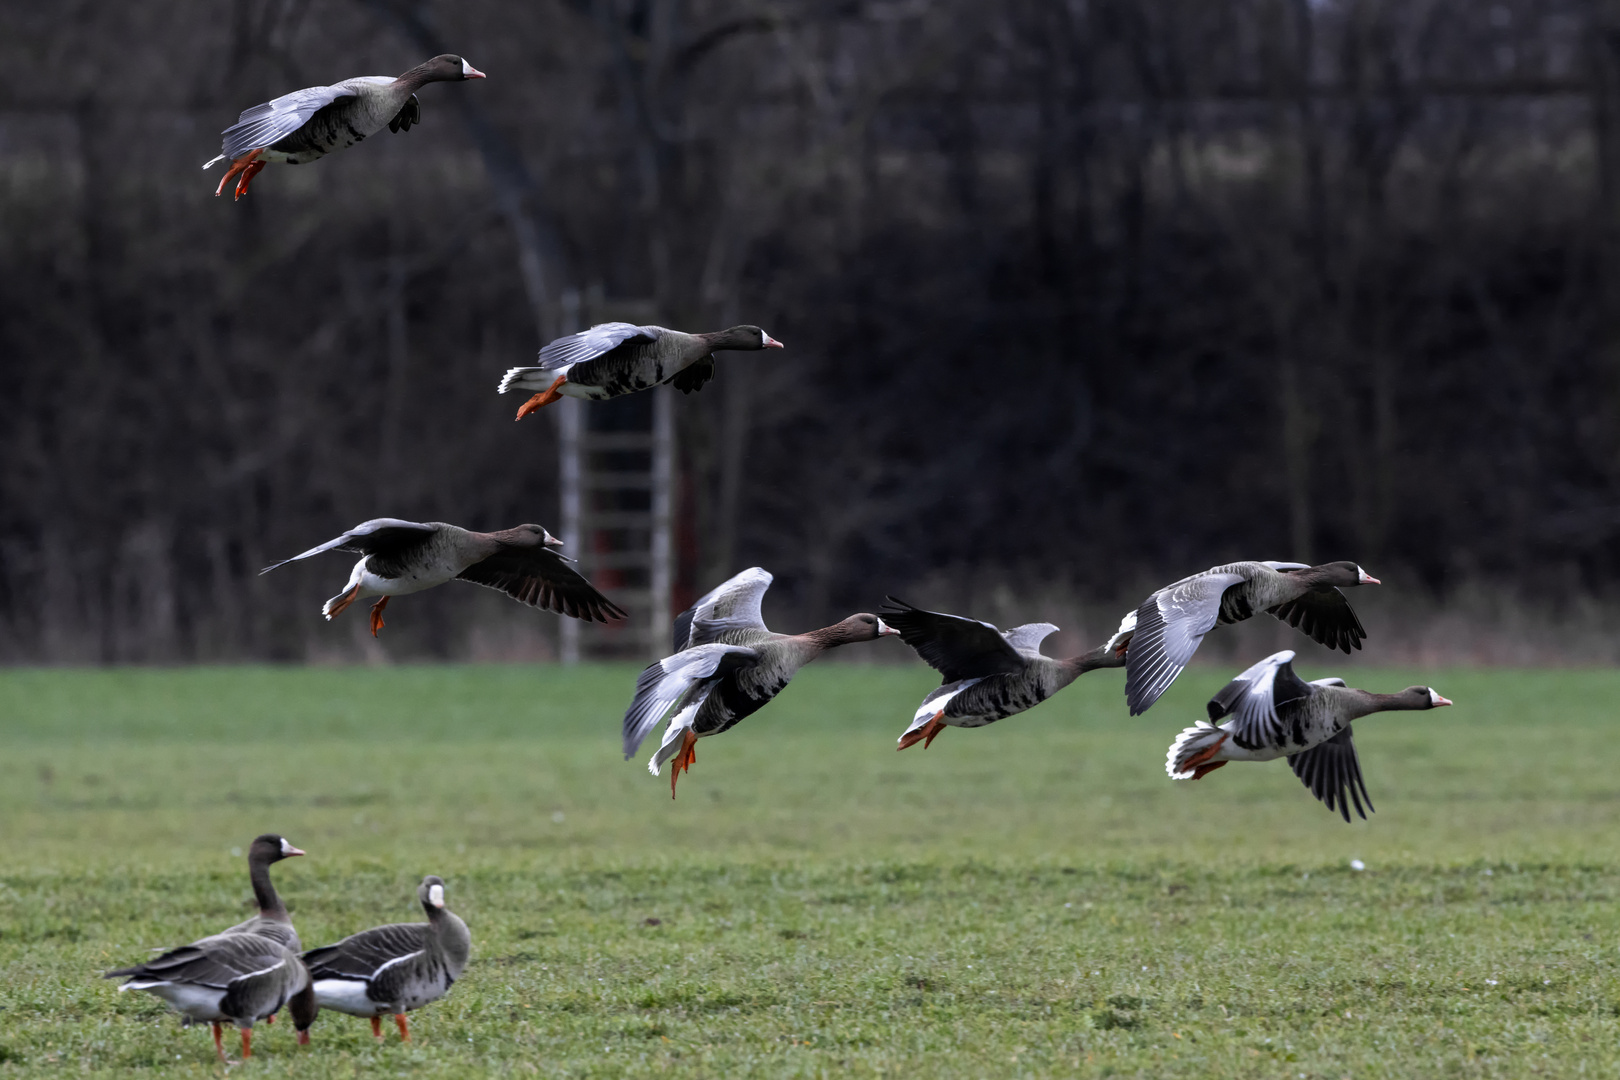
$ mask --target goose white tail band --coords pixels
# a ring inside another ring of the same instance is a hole
[[[1198,765],[1209,763],[1209,757],[1200,756],[1216,754],[1229,736],[1228,732],[1206,721],[1199,721],[1195,726],[1184,729],[1173,742],[1167,754],[1166,771],[1170,778],[1180,780],[1193,779]]]

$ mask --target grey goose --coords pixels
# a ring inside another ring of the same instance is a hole
[[[459,579],[499,590],[523,603],[583,620],[607,621],[626,617],[624,612],[599,592],[556,551],[563,543],[539,525],[527,524],[490,533],[475,532],[441,522],[420,523],[382,517],[365,522],[334,539],[265,568],[261,573],[331,550],[361,554],[342,592],[325,602],[321,612],[329,622],[360,597],[381,596],[371,609],[370,626],[374,637],[383,626],[382,613],[390,597],[417,592]]]
[[[359,932],[336,943],[305,952],[303,959],[312,976],[315,998],[320,1007],[370,1019],[373,1036],[381,1038],[380,1016],[393,1014],[402,1040],[410,1041],[406,1013],[442,998],[463,972],[469,960],[471,939],[466,923],[446,908],[444,880],[431,874],[421,881],[416,894],[429,920],[425,923],[391,924]]]
[[[278,859],[305,854],[278,835],[268,834],[256,838],[249,852],[250,878],[261,913],[254,918],[139,964],[106,972],[104,978],[126,978],[119,991],[142,990],[161,998],[183,1016],[185,1024],[204,1022],[211,1024],[217,1054],[223,1060],[222,1024],[229,1021],[241,1030],[242,1057],[251,1057],[251,1031],[257,1020],[270,1020],[284,1005],[290,1009],[300,1045],[308,1042],[308,1029],[318,1010],[308,971],[298,955],[299,942],[285,908],[268,879],[268,865]]]
[[[1126,695],[1130,715],[1139,715],[1153,705],[1187,666],[1206,633],[1218,624],[1236,623],[1262,610],[1299,629],[1321,644],[1348,652],[1360,648],[1366,633],[1341,588],[1380,583],[1353,562],[1343,561],[1311,566],[1299,563],[1242,561],[1217,566],[1155,591],[1137,608],[1137,626],[1127,662]]]
[[[1136,620],[1136,612],[1128,612],[1117,631],[1099,648],[1075,657],[1056,659],[1041,655],[1040,643],[1059,628],[1049,623],[1029,623],[1002,632],[992,624],[964,617],[920,609],[891,596],[880,615],[923,660],[942,674],[943,683],[924,698],[911,723],[897,742],[901,751],[922,740],[925,750],[945,727],[976,728],[1037,706],[1090,670],[1124,667]]]
[[[397,76],[359,76],[330,85],[304,88],[242,111],[237,122],[224,130],[222,153],[203,165],[204,170],[224,160],[231,163],[214,194],[221,195],[230,180],[236,177],[235,200],[245,194],[253,177],[270,163],[299,164],[311,162],[329,153],[352,146],[387,126],[392,132],[406,131],[422,118],[416,91],[429,82],[474,80],[486,76],[458,55],[442,54]]]
[[[1428,686],[1413,686],[1395,694],[1380,694],[1347,687],[1342,679],[1326,678],[1304,683],[1292,669],[1293,651],[1283,650],[1264,659],[1237,676],[1208,702],[1209,719],[1183,731],[1168,750],[1166,768],[1172,779],[1199,779],[1230,761],[1268,761],[1285,756],[1293,770],[1314,796],[1349,822],[1351,802],[1362,819],[1373,807],[1366,791],[1352,735],[1352,721],[1377,712],[1430,709],[1453,704]]]
[[[649,771],[656,776],[673,757],[671,780],[672,799],[679,773],[694,763],[696,739],[724,732],[771,701],[803,666],[831,648],[899,633],[874,614],[860,613],[824,628],[796,635],[775,634],[764,625],[761,609],[763,596],[774,578],[767,571],[757,566],[739,573],[707,594],[675,619],[674,654],[648,666],[638,679],[635,694],[622,722],[625,759],[633,755],[650,731],[670,715],[662,743],[649,762]]]
[[[716,332],[691,334],[651,325],[609,322],[551,341],[540,350],[538,366],[510,368],[496,388],[501,395],[514,390],[534,393],[517,411],[517,420],[565,396],[596,401],[644,390],[667,382],[686,394],[700,389],[715,373],[714,351],[755,351],[784,346],[757,326],[743,325]]]

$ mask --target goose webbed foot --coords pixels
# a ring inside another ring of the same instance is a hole
[[[389,596],[383,596],[372,606],[370,614],[370,629],[375,639],[379,630],[386,626],[381,615],[389,600]]]
[[[683,770],[689,770],[690,766],[695,763],[695,744],[698,737],[688,728],[683,734],[683,740],[681,748],[673,758],[671,770],[671,785],[672,799],[675,798],[677,778]]]
[[[1227,764],[1227,761],[1224,760],[1198,766],[1195,770],[1191,779],[1195,780],[1200,779],[1205,775]]]
[[[264,148],[259,148],[233,161],[222,178],[216,190],[216,197],[221,196],[227,185],[233,178],[237,178],[233,202],[246,193],[251,180],[267,163],[256,160]]]
[[[360,585],[356,585],[334,601],[329,603],[323,610],[323,614],[329,622],[344,611],[358,599],[360,589]]]
[[[947,727],[943,720],[944,714],[943,710],[934,715],[924,726],[902,736],[897,749],[902,750],[922,741],[926,750],[936,736]]]
[[[381,1021],[380,1016],[371,1016],[370,1023],[373,1036],[379,1041],[383,1039],[381,1028]]]
[[[397,1013],[394,1017],[402,1041],[407,1042],[411,1041],[407,1017],[404,1013]]]
[[[559,388],[566,382],[566,376],[559,376],[548,390],[534,395],[519,408],[515,419],[519,420],[543,407],[560,399],[562,395]]]

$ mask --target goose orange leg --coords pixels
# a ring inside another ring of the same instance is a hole
[[[383,1038],[381,1030],[381,1023],[380,1016],[374,1016],[370,1018],[371,1029],[374,1038],[380,1041]]]
[[[401,1040],[405,1042],[411,1041],[407,1017],[404,1013],[395,1014],[394,1018],[400,1034]]]
[[[543,407],[560,399],[561,395],[560,388],[567,381],[565,376],[559,376],[548,390],[534,395],[519,408],[515,419],[519,420]]]
[[[216,1051],[221,1062],[225,1062],[226,1058],[222,1043],[222,1026],[220,1022],[216,1021],[211,1024],[213,1039],[216,1046]]]
[[[375,639],[379,630],[386,626],[381,615],[389,600],[389,596],[382,596],[372,607],[370,614],[370,628]]]
[[[240,177],[235,190],[235,199],[239,199],[246,192],[248,184],[254,175],[265,167],[266,163],[255,160],[264,148],[256,149],[232,162],[226,171],[216,190],[216,197],[222,195],[227,185],[233,178]]]
[[[936,736],[948,726],[943,721],[944,711],[942,710],[933,716],[924,726],[904,735],[900,741],[897,750],[902,750],[914,745],[919,741],[923,741],[926,750]]]
[[[1215,756],[1230,736],[1230,733],[1223,733],[1220,739],[1203,750],[1182,762],[1181,771],[1193,768],[1194,772],[1192,779],[1196,780],[1222,766],[1228,762],[1220,761],[1211,763],[1211,759]]]
[[[695,744],[698,737],[688,728],[683,733],[683,740],[681,748],[673,759],[671,773],[671,782],[672,800],[675,796],[677,778],[683,769],[689,770],[690,766],[695,763]]]
[[[244,1060],[251,1057],[251,1029],[241,1029],[242,1057]]]

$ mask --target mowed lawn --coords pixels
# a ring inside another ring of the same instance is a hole
[[[436,872],[474,935],[474,961],[450,997],[414,1015],[415,1043],[373,1045],[364,1021],[326,1012],[301,1050],[284,1022],[256,1032],[256,1054],[238,1075],[589,1076],[911,1076],[1378,1077],[1614,1075],[1619,1071],[1620,673],[1352,671],[1354,684],[1388,690],[1430,681],[1458,707],[1362,720],[1357,736],[1376,815],[1348,826],[1313,801],[1283,763],[1231,766],[1193,784],[1165,778],[1164,750],[1226,673],[1194,669],[1144,718],[1126,717],[1119,672],[1094,673],[1033,713],[896,754],[893,743],[932,680],[926,668],[823,663],[805,671],[771,708],[701,746],[679,794],[619,755],[618,726],[635,667],[246,668],[0,672],[0,1076],[218,1074],[206,1029],[183,1030],[157,999],[118,992],[97,973],[240,920],[251,905],[241,850],[256,833],[279,831],[310,853],[273,871],[308,946],[381,922],[419,919],[414,883]]]

